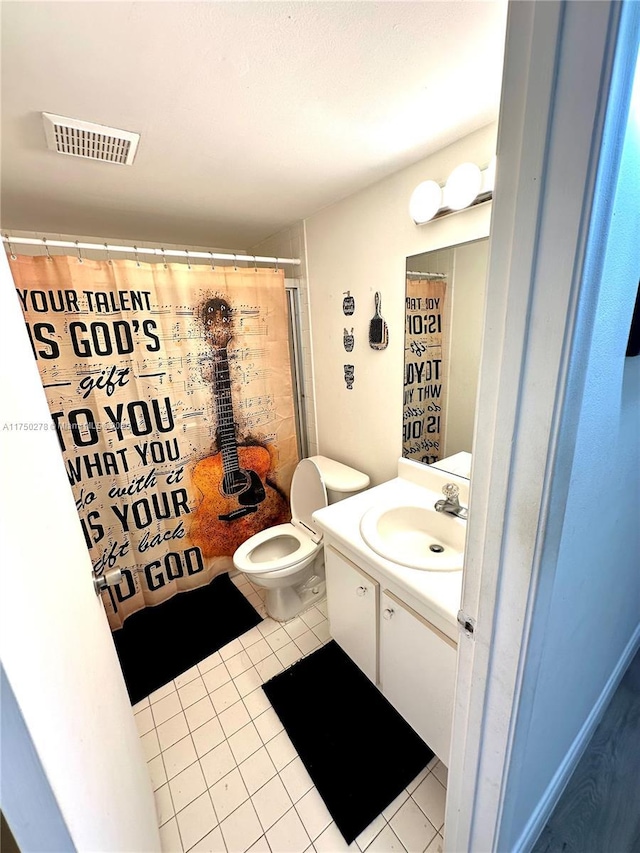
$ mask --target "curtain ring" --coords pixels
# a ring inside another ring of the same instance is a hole
[[[275,259],[275,271],[278,272],[279,272],[279,267],[278,262],[279,260],[277,256]]]
[[[164,248],[161,248],[161,252],[163,260],[163,267],[166,271],[168,268],[165,252]]]
[[[256,256],[255,255],[253,256],[254,260],[254,272],[258,272]]]
[[[43,242],[46,252],[47,257],[51,262],[52,258],[47,243],[47,239],[43,237]]]
[[[214,271],[215,271],[214,257],[214,253],[212,252],[210,252],[211,262],[211,270]]]
[[[79,241],[75,241],[75,243],[77,250],[78,257],[78,261],[81,265],[83,263],[83,259],[81,253],[79,245]]]
[[[16,256],[11,243],[7,234],[5,234],[5,239],[8,245],[11,260],[16,260]]]
[[[112,266],[112,261],[110,257],[110,255],[109,248],[107,243],[104,244],[104,245],[106,253],[108,265]]]
[[[237,256],[234,252],[234,270],[237,271]]]
[[[140,264],[138,256],[137,246],[134,245],[134,255],[137,266],[138,267],[140,267]]]
[[[185,251],[187,262],[188,269],[191,270],[191,267],[189,255],[189,251],[185,249]]]

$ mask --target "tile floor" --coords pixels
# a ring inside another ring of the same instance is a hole
[[[376,853],[441,853],[447,776],[446,768],[436,759],[347,847],[260,685],[330,640],[325,600],[284,625],[269,618],[133,706],[155,794],[163,852],[174,853],[334,853],[345,851]],[[262,592],[239,575],[232,580],[261,613],[265,615]]]

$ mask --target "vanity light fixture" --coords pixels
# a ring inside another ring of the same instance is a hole
[[[433,180],[423,181],[415,188],[410,199],[409,210],[411,217],[416,224],[420,225],[432,220],[492,199],[495,178],[496,160],[495,155],[488,167],[482,170],[474,163],[463,163],[452,171],[443,188]]]

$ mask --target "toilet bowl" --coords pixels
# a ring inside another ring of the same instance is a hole
[[[291,522],[268,528],[252,536],[235,551],[233,558],[234,567],[248,577],[255,585],[267,589],[266,608],[269,615],[278,621],[288,621],[315,602],[323,599],[325,592],[322,534],[311,517],[315,511],[329,504],[358,492],[369,486],[369,476],[322,456],[315,456],[299,461],[293,476],[291,486]]]

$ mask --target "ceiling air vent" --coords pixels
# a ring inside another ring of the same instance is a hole
[[[42,112],[48,148],[61,153],[106,162],[128,165],[133,163],[140,136],[139,134],[53,114]]]

